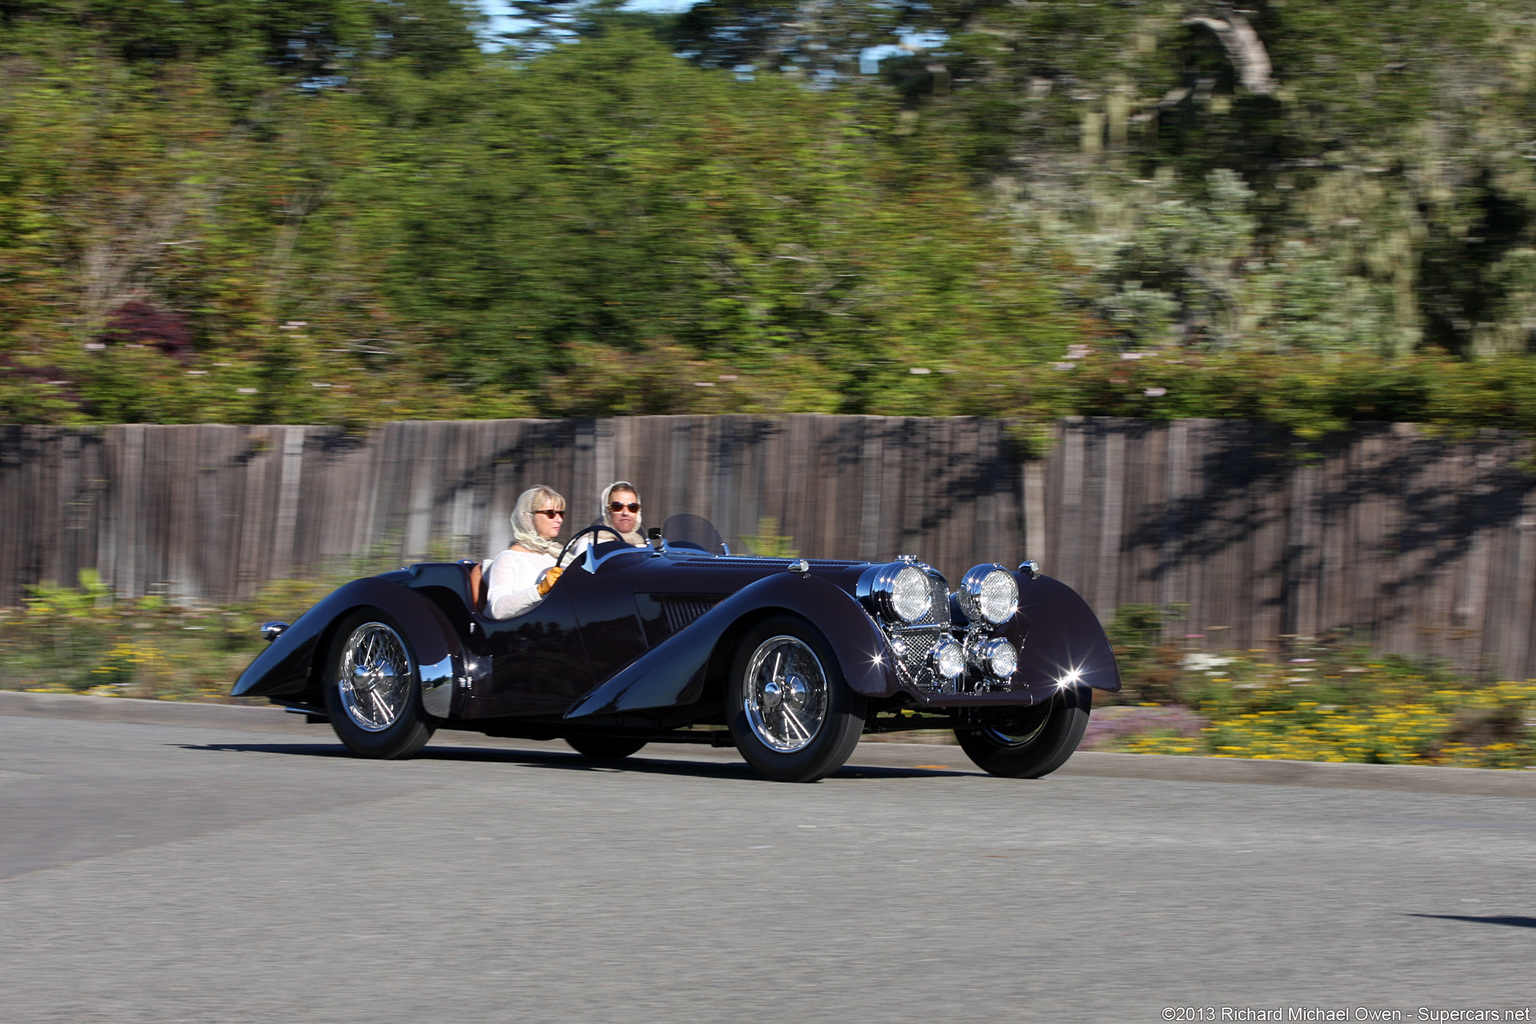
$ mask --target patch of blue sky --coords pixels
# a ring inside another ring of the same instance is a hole
[[[932,48],[941,44],[945,37],[939,33],[901,34],[899,43],[885,44],[867,47],[860,51],[859,67],[862,74],[878,74],[880,61],[909,52],[917,48]],[[519,12],[513,0],[476,0],[487,17],[488,48],[499,48],[503,34],[528,28],[530,23],[518,17]],[[662,13],[676,13],[692,7],[697,0],[632,0],[623,6],[628,10]]]
[[[487,45],[492,48],[499,48],[501,38],[505,33],[521,31],[529,27],[531,23],[518,17],[519,13],[515,0],[477,0],[477,4],[487,17],[486,33],[489,40]],[[624,9],[660,13],[672,13],[689,9],[697,0],[629,0]]]

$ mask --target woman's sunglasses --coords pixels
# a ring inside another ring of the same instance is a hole
[[[610,512],[615,513],[628,509],[632,513],[640,513],[642,505],[637,502],[632,502],[627,504],[619,502],[610,502],[608,508]]]
[[[558,517],[565,517],[565,510],[551,509],[542,509],[540,510],[533,510],[533,515],[542,515],[550,519],[554,519]]]

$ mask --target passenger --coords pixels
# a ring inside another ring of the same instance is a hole
[[[625,542],[634,546],[646,546],[647,542],[641,529],[641,505],[635,485],[626,481],[617,481],[605,488],[600,495],[600,516],[592,525],[605,525],[618,532]],[[582,537],[577,543],[577,550],[581,551],[594,544],[610,543],[615,540],[614,534],[604,531],[600,531]]]
[[[549,591],[562,573],[555,563],[562,546],[557,539],[564,522],[566,501],[560,494],[548,486],[540,485],[524,491],[519,497],[511,517],[515,542],[491,562],[488,570],[486,607],[488,616],[498,619],[512,618],[534,607]]]
[[[636,488],[628,481],[617,481],[606,488],[600,499],[602,522],[618,531],[630,545],[645,546],[646,540],[641,529],[641,505]]]

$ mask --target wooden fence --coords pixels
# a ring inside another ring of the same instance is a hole
[[[1379,425],[1306,450],[1274,427],[1231,421],[1068,420],[1045,459],[1024,459],[997,420],[808,416],[401,422],[355,435],[330,427],[125,426],[91,429],[0,426],[0,606],[17,605],[28,582],[73,581],[88,567],[124,597],[158,592],[179,600],[225,602],[248,597],[270,579],[328,571],[375,571],[426,557],[485,556],[509,543],[509,509],[522,488],[541,481],[565,493],[580,525],[596,516],[598,490],[619,477],[640,485],[647,527],[678,511],[709,517],[734,546],[763,533],[768,519],[801,555],[879,559],[911,553],[938,566],[953,581],[974,562],[1032,559],[1085,594],[1106,620],[1123,604],[1155,604],[1179,610],[1169,629],[1219,648],[1266,648],[1287,637],[1346,629],[1383,650],[1451,659],[1468,669],[1526,677],[1536,675],[1536,477],[1525,471],[1529,443],[1501,434],[1451,444],[1404,425]]]

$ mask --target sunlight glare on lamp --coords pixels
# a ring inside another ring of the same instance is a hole
[[[1058,688],[1063,690],[1074,686],[1081,682],[1083,675],[1083,671],[1081,667],[1074,667],[1058,678],[1057,683]]]

